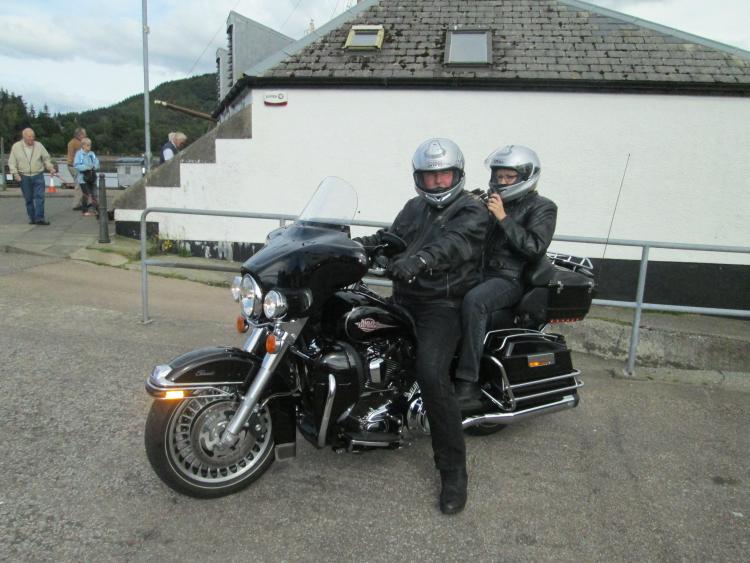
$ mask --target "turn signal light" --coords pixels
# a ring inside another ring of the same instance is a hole
[[[274,354],[279,350],[280,346],[280,340],[274,334],[270,334],[266,340],[266,352],[270,354]]]
[[[240,333],[244,333],[248,331],[249,325],[247,321],[242,315],[238,315],[236,319],[236,330]]]
[[[171,391],[166,391],[165,398],[166,399],[183,399],[184,397],[184,391],[182,390],[169,390]]]

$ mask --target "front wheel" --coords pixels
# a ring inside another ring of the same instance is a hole
[[[240,405],[234,397],[216,396],[215,391],[208,391],[212,396],[196,395],[181,401],[154,401],[148,416],[145,429],[145,444],[147,456],[152,467],[159,477],[171,488],[181,493],[200,498],[215,498],[236,492],[248,486],[265,472],[274,460],[274,447],[270,413],[267,407],[252,415],[247,424],[241,429],[237,443],[231,448],[219,447],[221,434]]]

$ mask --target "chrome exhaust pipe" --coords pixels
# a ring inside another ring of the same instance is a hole
[[[501,424],[508,424],[517,422],[524,419],[560,411],[576,407],[579,401],[578,394],[574,395],[567,395],[557,401],[551,403],[505,413],[494,413],[468,417],[462,420],[462,425],[463,429],[480,424],[488,423]]]

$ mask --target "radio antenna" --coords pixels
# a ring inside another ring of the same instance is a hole
[[[624,183],[624,181],[628,167],[631,154],[628,153],[625,165],[614,208],[605,242],[604,249],[602,257],[602,267],[604,264],[604,260],[606,253],[607,248],[613,226],[614,220],[619,202],[620,197]]]
[[[631,154],[628,153],[619,189],[608,231],[605,241],[604,248],[601,259],[602,263],[599,276],[600,284],[604,282],[605,262],[605,257],[608,244],[613,226],[614,220],[619,202],[620,196],[623,188],[624,182],[628,167]]]

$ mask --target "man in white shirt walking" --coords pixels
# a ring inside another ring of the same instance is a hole
[[[15,180],[20,182],[26,205],[26,209],[29,219],[29,224],[44,225],[50,225],[44,216],[45,192],[44,177],[43,173],[45,169],[52,174],[56,171],[49,154],[43,145],[35,140],[35,134],[32,128],[27,128],[22,131],[22,140],[17,142],[12,146],[8,163],[11,172]]]

